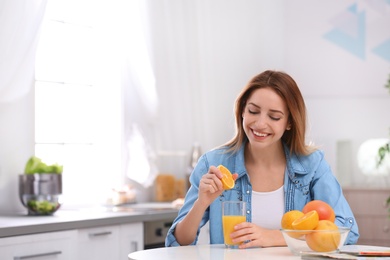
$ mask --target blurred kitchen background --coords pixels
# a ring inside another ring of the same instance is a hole
[[[185,180],[191,158],[192,150],[195,144],[204,152],[228,141],[234,134],[233,104],[237,95],[252,76],[268,69],[284,70],[297,81],[305,98],[309,117],[308,139],[324,150],[335,174],[344,186],[390,187],[388,174],[364,174],[358,165],[357,154],[362,143],[370,139],[389,138],[390,116],[390,94],[385,87],[390,74],[390,2],[385,0],[334,0],[330,1],[306,0],[212,0],[79,1],[40,0],[22,1],[2,0],[0,7],[0,209],[10,211],[23,209],[18,197],[17,179],[29,157],[34,154],[46,161],[63,164],[63,197],[65,204],[104,203],[112,190],[121,190],[126,187],[136,192],[136,202],[156,201],[156,177],[160,174],[173,174],[175,178]]]

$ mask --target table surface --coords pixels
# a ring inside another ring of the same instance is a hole
[[[129,254],[128,257],[131,260],[149,259],[170,260],[181,259],[190,260],[194,259],[201,260],[212,260],[220,259],[229,260],[246,259],[244,260],[257,259],[277,260],[279,259],[288,260],[301,259],[301,257],[293,255],[290,250],[286,247],[253,248],[245,249],[227,249],[223,244],[215,244],[209,245],[205,245],[170,247],[157,248],[134,252]]]
[[[144,250],[131,253],[127,256],[129,260],[142,260],[146,259],[173,260],[179,259],[192,260],[216,260],[218,259],[231,260],[246,259],[244,260],[257,259],[263,259],[272,260],[287,259],[294,260],[301,259],[301,257],[292,254],[288,247],[251,248],[247,249],[228,249],[222,244],[201,244],[203,245],[172,247],[166,247]],[[342,252],[372,252],[379,251],[390,252],[390,247],[386,247],[363,245],[346,245],[341,248]],[[390,259],[390,257],[380,257],[381,260]]]

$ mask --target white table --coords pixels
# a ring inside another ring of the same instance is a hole
[[[178,259],[191,260],[238,260],[242,259],[247,260],[253,259],[278,260],[294,260],[301,259],[301,257],[292,254],[288,247],[251,248],[249,249],[226,249],[224,245],[215,245],[204,244],[202,245],[161,248],[159,248],[139,251],[131,253],[128,256],[129,260],[152,260],[156,259],[163,260],[174,260]],[[365,245],[346,245],[341,248],[342,252],[383,251],[390,252],[390,247],[385,247]],[[390,259],[390,257],[380,257],[381,260]]]
[[[301,257],[293,255],[287,247],[252,248],[248,249],[226,249],[224,245],[220,244],[215,244],[209,245],[204,245],[172,247],[168,247],[144,250],[131,253],[128,256],[129,260],[152,260],[156,259],[161,260],[174,260],[178,259],[189,260],[217,260],[221,259],[226,260],[236,260],[241,259],[248,260],[252,259],[281,260],[294,260],[301,259]]]

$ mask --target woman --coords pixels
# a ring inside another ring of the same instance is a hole
[[[191,186],[186,196],[183,206],[168,233],[165,246],[191,245],[196,243],[200,228],[209,220],[210,230],[210,243],[215,244],[223,244],[221,208],[222,201],[233,200],[242,200],[247,202],[247,222],[236,225],[232,242],[241,243],[239,248],[279,246],[286,244],[280,230],[280,222],[284,213],[294,209],[301,210],[308,201],[321,200],[327,202],[335,211],[337,225],[351,228],[346,244],[355,244],[359,236],[357,223],[337,181],[324,157],[323,152],[305,144],[306,110],[303,98],[295,81],[287,73],[276,71],[265,71],[252,79],[242,91],[236,100],[235,111],[237,134],[230,142],[201,156],[190,178]],[[235,188],[223,191],[221,180],[223,174],[215,167],[221,164],[234,173]]]

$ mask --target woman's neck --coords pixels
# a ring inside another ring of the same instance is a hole
[[[272,165],[277,165],[285,162],[285,157],[284,150],[282,142],[279,142],[271,146],[266,147],[262,148],[256,147],[252,145],[248,142],[246,145],[245,150],[245,162],[254,165],[258,165],[258,164],[262,165],[266,167],[272,167]]]
[[[248,143],[245,149],[245,164],[248,176],[249,175],[251,184],[254,191],[262,192],[266,192],[273,191],[277,189],[283,185],[284,179],[284,174],[286,165],[286,161],[283,146],[283,145],[280,141],[280,144],[276,144],[272,147],[268,147],[263,149],[255,149]]]

